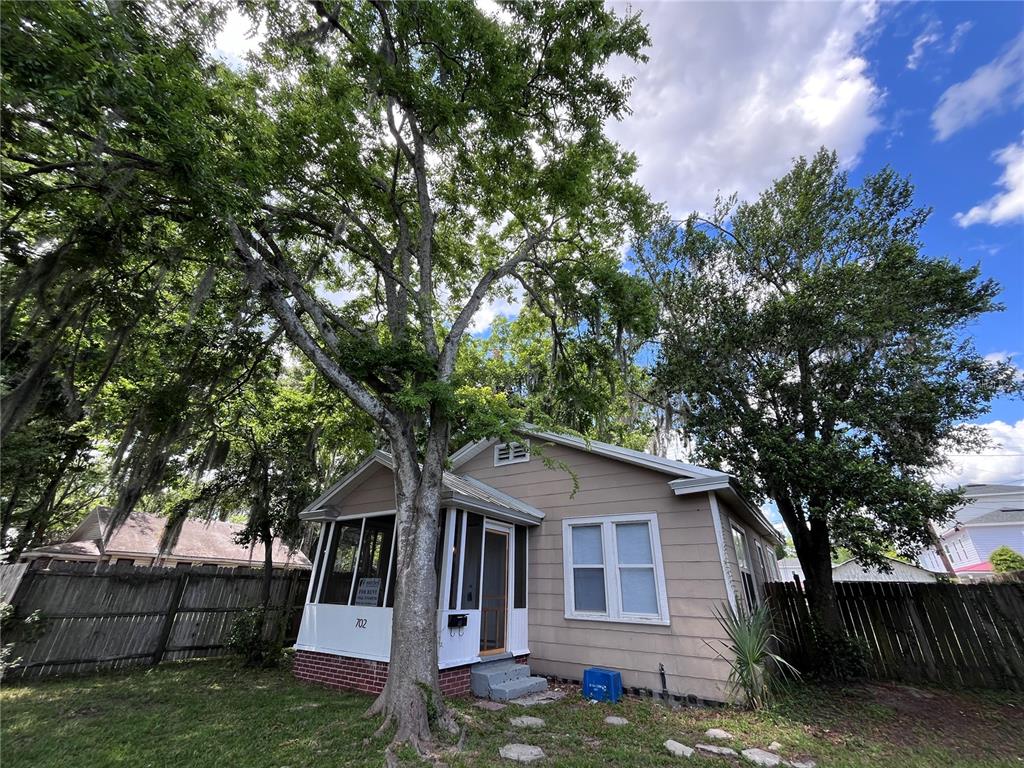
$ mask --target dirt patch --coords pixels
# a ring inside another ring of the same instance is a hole
[[[880,683],[849,688],[836,698],[841,707],[843,699],[861,705],[845,707],[847,717],[861,721],[852,728],[862,734],[866,731],[892,744],[909,747],[941,746],[965,757],[990,757],[1011,758],[1024,754],[1024,696],[925,689],[906,685]],[[832,741],[838,732],[847,731],[840,721],[818,731],[818,735]]]

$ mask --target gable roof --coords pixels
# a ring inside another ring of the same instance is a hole
[[[561,433],[549,432],[527,423],[518,431],[527,437],[568,447],[648,469],[667,475],[671,478],[668,483],[676,495],[688,495],[697,493],[718,492],[730,500],[732,504],[746,514],[762,532],[778,540],[784,540],[781,535],[759,509],[746,500],[734,479],[727,473],[626,448],[603,442]],[[449,460],[453,469],[457,469],[499,441],[495,437],[470,443],[452,454]]]
[[[798,557],[778,558],[777,564],[784,579],[789,579],[794,573],[798,573],[803,577],[802,567]],[[831,565],[834,576],[841,569],[857,568],[862,571],[869,572],[868,568],[863,565],[857,558],[848,558],[844,561]],[[902,561],[883,555],[883,559],[888,560],[895,567],[906,569],[912,569],[930,575],[941,575],[919,565]]]
[[[159,555],[159,545],[167,522],[166,518],[139,512],[133,513],[117,528],[110,532],[111,509],[101,507],[91,512],[76,529],[70,540],[63,543],[36,548],[26,553],[32,556],[75,556],[89,558],[105,555],[113,557],[155,557]],[[162,556],[166,559],[262,566],[262,546],[253,547],[236,543],[236,538],[244,526],[228,522],[199,520],[190,518],[183,522],[176,541],[169,552]],[[274,565],[304,568],[311,567],[308,558],[299,550],[290,550],[281,540],[275,540],[273,548]],[[85,539],[87,532],[95,535]]]
[[[544,517],[544,513],[538,509],[473,478],[462,476],[446,470],[442,479],[442,498],[455,504],[513,522],[536,526]],[[300,519],[315,520],[329,520],[343,517],[344,513],[333,513],[325,507],[330,502],[343,499],[347,492],[355,488],[366,475],[382,466],[393,472],[394,464],[391,454],[381,450],[375,450],[358,467],[332,486],[299,514]]]
[[[1024,508],[1008,507],[992,511],[981,515],[961,524],[962,526],[967,527],[982,525],[994,525],[1024,523]]]
[[[900,568],[905,569],[911,569],[931,575],[936,573],[915,563],[910,563],[887,556],[883,556],[883,559]],[[833,573],[842,568],[851,567],[856,567],[863,571],[869,571],[871,567],[863,565],[857,558],[850,557],[843,561],[833,564],[832,569]]]
[[[979,497],[1020,493],[1024,493],[1024,485],[1002,484],[967,484],[963,489],[965,497],[969,500]]]
[[[547,432],[531,424],[523,424],[521,432],[526,436],[580,450],[678,477],[683,478],[720,478],[729,477],[726,473],[650,454],[603,442],[561,433]],[[449,461],[454,470],[497,442],[495,437],[468,444],[451,455]]]

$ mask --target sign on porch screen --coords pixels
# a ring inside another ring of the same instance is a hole
[[[355,597],[354,605],[361,606],[377,606],[381,587],[381,578],[373,578],[367,577],[359,580]]]

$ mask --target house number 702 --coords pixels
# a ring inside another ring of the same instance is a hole
[[[367,627],[367,618],[356,618],[355,623],[356,628],[362,629]]]

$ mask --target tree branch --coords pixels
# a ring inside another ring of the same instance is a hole
[[[229,219],[228,224],[235,246],[236,252],[242,262],[249,280],[254,290],[267,299],[289,338],[310,360],[324,376],[343,392],[354,404],[365,412],[385,429],[390,429],[394,423],[393,417],[380,401],[338,366],[314,339],[302,323],[295,310],[286,300],[280,286],[267,271],[263,262],[255,257],[244,234],[233,219]]]

